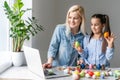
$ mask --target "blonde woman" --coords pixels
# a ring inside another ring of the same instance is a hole
[[[49,46],[48,53],[48,60],[44,65],[43,63],[43,68],[50,68],[54,66],[73,66],[77,65],[77,59],[78,59],[80,58],[77,58],[81,56],[78,56],[78,52],[73,46],[74,41],[78,41],[80,44],[82,48],[83,46],[83,39],[86,33],[85,28],[85,19],[84,8],[82,6],[76,5],[74,5],[68,10],[66,18],[66,22],[65,24],[61,24],[57,25],[55,29]]]

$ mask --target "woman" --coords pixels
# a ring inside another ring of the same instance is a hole
[[[50,45],[49,44],[48,55],[48,60],[44,65],[43,63],[43,68],[49,68],[53,66],[73,66],[77,65],[78,53],[74,48],[73,46],[74,42],[74,41],[78,41],[81,45],[83,48],[83,39],[86,32],[85,31],[85,16],[83,7],[82,7],[78,5],[74,5],[68,10],[66,18],[66,22],[65,24],[61,24],[57,25],[53,34]]]

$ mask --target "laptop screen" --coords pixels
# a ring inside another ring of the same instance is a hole
[[[45,76],[43,71],[41,59],[39,50],[38,49],[30,48],[32,47],[23,46],[25,56],[27,64],[27,66],[29,70],[37,75],[43,79],[45,79]]]

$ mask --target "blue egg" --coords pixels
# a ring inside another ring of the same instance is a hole
[[[80,65],[83,70],[85,68],[85,64],[82,64]]]
[[[99,64],[95,66],[97,67],[96,68],[99,70],[101,69],[101,65]]]
[[[103,79],[106,77],[102,74],[100,78]]]

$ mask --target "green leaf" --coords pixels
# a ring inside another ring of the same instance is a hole
[[[24,2],[23,4],[22,0],[15,0],[15,2],[12,6],[11,8],[8,3],[6,2],[8,1],[4,1],[4,7],[3,5],[5,13],[5,14],[8,19],[9,20],[11,25],[10,30],[10,37],[12,37],[14,41],[13,44],[14,44],[13,46],[13,50],[16,51],[21,51],[22,46],[24,42],[24,40],[27,40],[25,39],[29,40],[31,35],[34,36],[40,31],[42,31],[45,29],[40,25],[38,24],[36,19],[35,17],[29,18],[29,16],[27,20],[22,19],[22,18],[27,11],[31,10],[32,9],[28,8],[25,10],[22,9],[23,5],[24,7]]]

